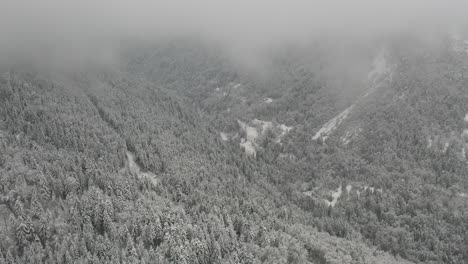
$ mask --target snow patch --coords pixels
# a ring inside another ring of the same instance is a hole
[[[239,125],[244,132],[245,132],[246,136],[247,139],[242,138],[240,143],[240,147],[244,149],[246,154],[249,155],[256,157],[255,142],[255,141],[258,137],[258,133],[256,128],[254,127],[249,126],[245,123],[239,120],[237,120]]]
[[[241,139],[240,147],[244,149],[246,154],[251,156],[256,157],[256,150],[252,142],[250,141],[246,141],[245,139]]]
[[[282,123],[279,127],[281,131],[281,133],[275,141],[277,143],[281,143],[281,139],[290,132],[293,128],[292,126],[290,127],[283,124]]]
[[[468,122],[468,112],[466,115],[465,113],[464,121],[467,122]]]
[[[253,124],[261,127],[262,128],[261,133],[264,134],[268,129],[272,129],[273,125],[272,122],[259,120],[260,119],[254,119],[253,122]]]
[[[341,124],[343,120],[347,118],[353,109],[362,99],[366,97],[381,86],[388,81],[392,79],[392,75],[394,67],[394,65],[389,65],[386,58],[386,49],[382,49],[379,53],[375,58],[373,62],[372,70],[368,74],[368,82],[370,87],[364,95],[360,98],[352,105],[346,109],[340,114],[329,121],[313,136],[313,140],[321,139],[325,141],[337,127]],[[345,136],[345,139],[342,139],[345,144],[347,144],[350,142],[349,138]]]
[[[324,142],[329,137],[334,130],[348,117],[355,105],[353,104],[338,115],[326,123],[312,138],[314,140],[322,139]]]
[[[275,125],[270,121],[263,121],[255,118],[252,122],[253,126],[249,126],[244,122],[237,120],[241,130],[245,132],[246,136],[245,142],[241,142],[241,146],[245,149],[247,154],[252,154],[252,148],[258,147],[257,142],[260,136],[265,134],[269,129],[273,130],[276,136],[275,142],[280,143],[282,138],[294,128],[290,127],[283,124],[279,125]],[[279,129],[281,132],[278,136],[278,131]],[[245,143],[249,141],[251,143]]]
[[[340,183],[340,186],[335,190],[337,191],[331,191],[332,201],[330,201],[326,199],[324,199],[324,201],[327,205],[328,206],[335,207],[336,204],[338,199],[341,197],[342,193],[342,186]]]
[[[346,187],[347,195],[348,196],[347,199],[348,201],[350,198],[350,193],[352,189],[352,185],[348,184]]]
[[[223,141],[227,141],[228,139],[228,135],[226,133],[222,132],[220,132],[220,136]]]
[[[433,141],[431,137],[428,137],[428,142],[427,147],[428,149],[432,147],[433,143]]]
[[[293,154],[289,153],[290,154],[280,153],[278,157],[282,159],[284,159],[295,160],[296,158],[297,157]]]
[[[345,134],[341,139],[344,145],[346,145],[350,143],[352,138],[356,137],[362,130],[361,128],[357,127],[356,129],[356,127],[352,129],[347,131],[346,132]]]
[[[443,153],[446,153],[450,145],[449,142],[447,142],[444,144]]]
[[[242,84],[239,83],[235,85],[232,87],[235,89],[239,88]]]
[[[269,98],[264,98],[264,102],[268,104],[272,103],[273,101],[273,99]]]
[[[136,175],[140,180],[149,180],[154,187],[158,184],[157,176],[154,174],[150,172],[144,172],[142,171],[140,166],[136,163],[136,159],[134,154],[129,151],[126,151],[127,161],[128,162],[127,167],[131,173]]]
[[[247,141],[254,142],[258,137],[258,133],[255,127],[248,126],[247,124],[239,120],[238,119],[238,123],[242,130],[246,133]]]

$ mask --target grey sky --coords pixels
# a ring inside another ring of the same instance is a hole
[[[384,34],[411,29],[424,30],[436,28],[445,28],[453,25],[467,22],[468,12],[468,1],[458,0],[288,0],[192,0],[73,0],[5,0],[1,2],[0,15],[0,52],[6,53],[31,51],[40,47],[49,47],[68,49],[78,48],[82,50],[93,49],[96,43],[112,43],[113,38],[151,38],[167,34],[174,35],[190,33],[223,40],[234,45],[254,45],[281,40],[297,40],[316,35],[327,34],[341,36],[366,36],[376,34]]]

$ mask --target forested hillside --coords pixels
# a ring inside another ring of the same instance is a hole
[[[414,39],[405,38],[361,49],[353,54],[336,54],[340,48],[314,44],[273,50],[267,54],[262,72],[241,70],[222,49],[193,41],[181,40],[125,50],[117,67],[75,72],[49,72],[14,69],[5,70],[0,77],[0,207],[0,263],[337,263],[465,263],[468,259],[468,167],[465,152],[468,145],[468,54],[453,48],[449,39],[431,47]]]

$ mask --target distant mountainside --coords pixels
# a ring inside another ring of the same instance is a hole
[[[14,69],[3,72],[0,78],[0,233],[0,263],[465,263],[468,259],[468,169],[466,154],[468,146],[468,58],[462,39],[454,38],[432,45],[410,38],[401,38],[359,49],[332,47],[318,43],[269,51],[259,71],[245,70],[220,48],[185,40],[126,50],[118,68],[68,73],[53,72],[47,73]]]

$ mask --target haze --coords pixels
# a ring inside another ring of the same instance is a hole
[[[448,0],[360,0],[350,1],[342,0],[278,1],[256,0],[219,1],[213,0],[190,1],[108,0],[95,1],[89,0],[73,1],[51,0],[36,1],[28,0],[7,0],[3,5],[0,12],[0,32],[1,36],[0,57],[3,60],[18,56],[43,58],[43,54],[62,54],[59,56],[95,57],[96,52],[103,56],[103,50],[111,51],[118,46],[121,40],[153,39],[163,36],[173,36],[194,35],[217,40],[229,45],[247,50],[267,44],[289,41],[293,42],[324,35],[339,36],[345,39],[381,36],[409,30],[420,32],[437,29],[445,30],[454,26],[466,23],[465,12],[468,7],[466,1]]]

